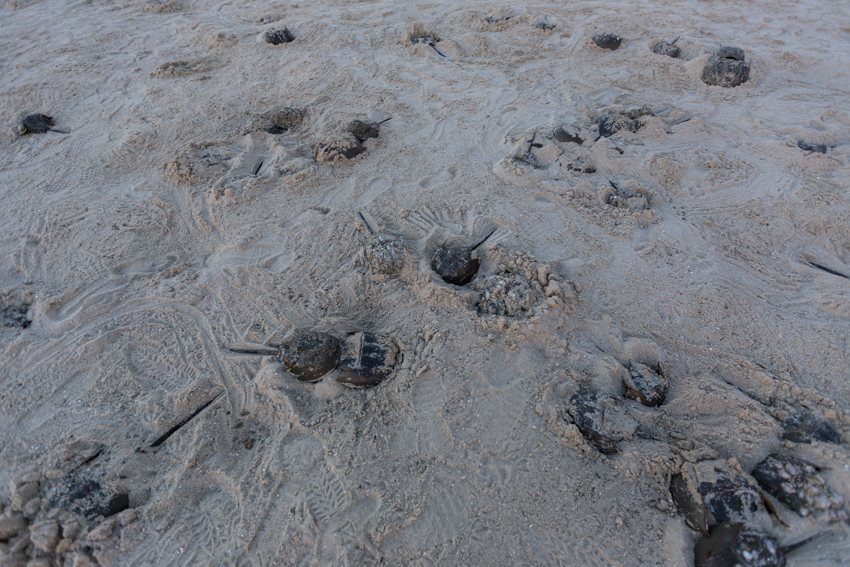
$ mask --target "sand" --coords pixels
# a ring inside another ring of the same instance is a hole
[[[199,0],[88,1],[8,0],[1,8],[0,292],[8,326],[0,327],[0,552],[1,565],[440,565],[692,565],[696,538],[670,497],[670,476],[710,458],[745,475],[770,453],[783,452],[816,462],[830,491],[850,498],[850,455],[845,444],[781,440],[783,420],[802,410],[827,421],[850,442],[850,66],[850,7],[842,2],[741,1],[515,3],[393,2],[216,3]],[[277,345],[294,329],[389,334],[400,346],[395,372],[375,389],[345,389],[330,374],[317,384],[300,383],[271,358],[228,351],[233,344]],[[784,545],[825,530],[827,535],[791,554],[788,565],[836,565],[850,557],[849,525],[820,513],[805,518],[780,505],[777,518],[764,512],[752,524]],[[581,435],[569,412],[570,398],[582,388],[605,392],[617,411],[610,424],[618,454],[603,455]],[[447,284],[430,268],[439,245],[472,245],[496,228],[481,248],[478,279],[462,287]],[[632,363],[663,367],[670,383],[665,404],[651,409],[624,398],[623,377]],[[734,88],[706,85],[700,77],[711,54],[726,45],[741,47],[751,68],[747,82]],[[393,276],[374,268],[366,247],[379,235],[401,240],[403,264]],[[338,155],[361,145],[345,128],[352,119],[385,123],[351,160]],[[597,120],[608,113],[627,121],[630,108],[641,128],[598,139]],[[52,116],[59,132],[18,135],[20,119],[35,112]],[[493,275],[524,290],[480,310],[481,298],[497,289]],[[300,123],[270,132],[273,111],[304,109]],[[603,32],[623,38],[617,51],[599,49],[590,38]],[[285,26],[295,41],[271,46],[260,35]],[[657,41],[677,39],[679,59],[652,53]],[[568,126],[584,143],[559,142],[552,132]],[[109,499],[125,493],[129,509],[110,515]],[[799,142],[828,145],[826,153],[802,151]]]

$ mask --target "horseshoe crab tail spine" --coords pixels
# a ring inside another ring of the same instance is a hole
[[[526,151],[527,154],[530,154],[532,148],[535,140],[536,139],[537,129],[535,128],[534,132],[530,141],[528,147]]]
[[[782,551],[786,554],[790,553],[795,550],[826,534],[828,532],[822,532],[815,535],[805,539],[799,542],[782,547]]]
[[[471,250],[475,250],[485,242],[497,231],[499,227],[496,227],[480,241],[471,248]]]
[[[232,345],[224,347],[231,352],[244,354],[267,355],[276,355],[278,351],[277,347],[261,345]]]
[[[357,214],[358,216],[364,224],[371,235],[375,235],[375,232],[368,222],[365,217],[362,213],[358,212]]]

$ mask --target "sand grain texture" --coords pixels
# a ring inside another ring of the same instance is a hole
[[[0,138],[0,305],[13,323],[0,329],[0,565],[49,558],[62,565],[561,565],[691,565],[697,533],[688,528],[669,496],[670,477],[690,462],[721,458],[747,473],[771,453],[784,452],[815,461],[832,493],[850,497],[850,149],[850,8],[842,2],[544,2],[527,4],[358,2],[248,3],[149,0],[116,2],[8,1],[0,7],[0,120],[9,134]],[[226,344],[278,344],[295,328],[385,334],[400,345],[394,374],[374,389],[345,389],[329,375],[316,385],[298,382],[269,357],[233,354]],[[758,527],[785,545],[826,529],[831,533],[789,556],[789,565],[826,566],[850,557],[847,523],[779,509],[789,529],[767,515]],[[580,433],[568,411],[569,399],[584,386],[615,397],[618,455],[602,456]],[[463,288],[446,284],[430,268],[438,246],[475,242],[497,229],[481,248],[478,278]],[[621,398],[630,363],[664,368],[670,391],[657,409]],[[749,80],[736,88],[709,87],[701,78],[706,61],[723,44],[745,49]],[[315,161],[320,143],[344,137],[352,119],[383,123],[358,156],[328,164]],[[803,411],[831,422],[846,444],[783,442],[784,420]],[[366,250],[380,234],[399,243],[392,270],[375,269]],[[20,118],[40,111],[68,132],[18,136]],[[598,138],[599,118],[631,114],[641,127]],[[126,492],[130,508],[105,518],[79,514]],[[280,46],[256,41],[259,34],[286,26],[296,39]],[[276,128],[269,117],[284,109],[304,109],[300,123]],[[597,48],[590,37],[613,32],[623,39],[616,52]],[[653,45],[678,37],[679,58],[652,53]],[[415,23],[435,38],[435,46],[409,41]],[[561,125],[583,141],[559,141],[553,131]],[[803,151],[799,143],[826,145],[826,153]],[[498,298],[478,310],[483,290]],[[520,288],[524,297],[498,297]]]

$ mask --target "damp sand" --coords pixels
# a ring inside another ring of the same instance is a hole
[[[217,3],[183,0],[114,3],[9,0],[3,4],[0,164],[0,290],[10,325],[0,328],[0,561],[13,566],[44,557],[65,565],[690,565],[696,537],[670,499],[670,478],[690,462],[719,458],[743,475],[773,452],[814,460],[831,492],[850,496],[847,445],[782,441],[782,422],[800,410],[827,421],[850,442],[850,201],[850,93],[847,88],[850,12],[838,2],[531,3],[427,2]],[[300,383],[270,357],[240,355],[224,348],[234,344],[276,345],[295,328],[390,335],[400,345],[395,373],[374,389],[345,389],[330,376],[315,384]],[[830,533],[790,555],[789,565],[833,565],[850,556],[847,524],[780,509],[783,520],[757,526],[785,546],[826,529]],[[613,396],[620,411],[608,421],[618,453],[605,456],[583,437],[568,412],[571,398],[584,386]],[[462,288],[444,283],[430,266],[439,246],[475,243],[497,227],[481,249],[478,278]],[[653,409],[623,398],[629,365],[659,366],[670,381],[665,403]],[[702,69],[721,45],[742,48],[751,67],[747,81],[734,89],[708,85]],[[348,140],[346,127],[353,119],[382,125],[356,156],[318,164],[317,149],[327,140]],[[380,234],[400,243],[392,274],[376,270],[365,252]],[[65,133],[17,135],[20,119],[35,112],[52,116]],[[601,116],[629,116],[635,106],[640,127],[597,139]],[[482,308],[482,295],[510,288],[527,295],[484,302],[521,308]],[[277,128],[270,117],[283,108],[304,109],[299,120]],[[295,41],[272,46],[256,37],[286,27]],[[622,38],[616,52],[598,48],[590,38],[607,32]],[[677,39],[678,58],[652,52],[657,43]],[[432,37],[434,45],[411,42],[411,29]]]

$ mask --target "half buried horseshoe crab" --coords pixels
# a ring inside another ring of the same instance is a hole
[[[337,367],[341,374],[335,380],[346,386],[356,388],[375,386],[379,384],[393,372],[399,350],[397,344],[390,337],[380,334],[359,332],[351,334],[346,341]]]
[[[755,466],[751,474],[764,489],[782,503],[804,517],[817,513],[826,513],[831,521],[841,521],[849,519],[847,513],[843,508],[845,503],[839,494],[831,492],[825,482],[818,473],[822,469],[812,463],[789,455],[779,454],[772,454]]]
[[[53,117],[38,113],[29,115],[23,118],[16,129],[20,135],[24,135],[28,133],[32,133],[39,134],[51,131],[62,133],[68,133],[68,131],[55,128]]]
[[[462,286],[470,282],[478,272],[481,261],[480,257],[473,258],[471,254],[497,231],[495,227],[486,237],[473,246],[469,247],[446,247],[444,243],[437,251],[433,257],[431,267],[447,283]]]
[[[686,463],[680,472],[672,475],[670,487],[671,496],[690,527],[707,535],[708,528],[714,524],[733,521],[748,522],[754,519],[759,512],[764,509],[764,497],[755,482],[740,471],[735,470],[722,460],[707,460],[692,464]]]
[[[694,567],[726,567],[730,566],[751,567],[784,567],[786,563],[786,555],[823,534],[816,535],[788,546],[780,546],[775,538],[746,530],[745,524],[736,522],[723,522],[712,527],[709,534],[701,537],[697,542],[694,549]]]
[[[230,351],[248,354],[274,355],[277,361],[299,380],[306,382],[316,382],[328,373],[335,369],[342,353],[343,342],[335,336],[325,332],[301,330],[293,332],[279,347],[269,346],[238,348],[229,347]]]
[[[647,366],[632,361],[628,370],[628,375],[625,381],[626,391],[624,397],[633,399],[648,407],[658,407],[665,401],[668,389],[668,381],[660,362],[657,364],[658,372]]]
[[[393,277],[398,276],[403,270],[405,259],[405,241],[401,238],[377,233],[362,213],[356,213],[359,219],[372,237],[371,241],[363,248],[363,255],[365,262],[374,272],[383,274]]]

